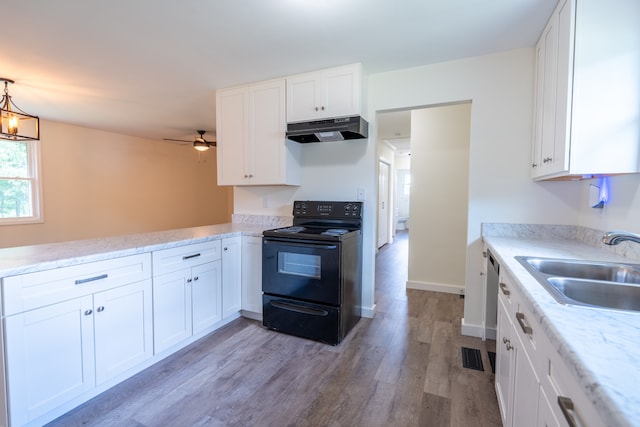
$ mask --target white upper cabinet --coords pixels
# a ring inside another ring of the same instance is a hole
[[[353,64],[345,66],[338,67],[287,77],[287,123],[338,117],[357,115],[361,114],[361,64]]]
[[[300,149],[298,144],[286,140],[285,93],[285,80],[281,79],[232,88],[219,90],[216,94],[217,170],[217,185],[300,185],[299,165]]]
[[[534,180],[555,179],[573,179],[600,174],[640,173],[640,44],[640,26],[636,23],[640,12],[640,2],[622,0],[604,1],[594,0],[561,0],[546,26],[536,47],[536,81],[531,175]]]

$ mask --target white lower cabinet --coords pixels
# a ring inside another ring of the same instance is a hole
[[[152,303],[150,279],[106,289],[108,282],[102,282],[116,270],[101,270],[88,282],[78,278],[75,283],[81,296],[66,300],[58,301],[50,300],[51,304],[4,317],[6,376],[8,402],[9,424],[17,426],[27,424],[88,391],[138,365],[152,357]],[[32,283],[47,276],[39,273],[9,280],[9,284],[20,286],[20,282]],[[71,267],[69,272],[76,273],[83,269],[91,273],[91,267]],[[52,283],[50,287],[66,288],[64,283]],[[122,259],[122,265],[127,264],[128,259]],[[148,259],[142,264],[151,264]],[[3,279],[3,287],[8,284]]]
[[[597,427],[605,425],[596,411],[544,333],[542,327],[534,318],[514,279],[503,268],[500,275],[500,288],[498,296],[498,303],[495,388],[503,426],[588,426]]]
[[[154,350],[156,354],[168,349],[197,334],[213,326],[222,319],[222,273],[220,255],[220,240],[199,244],[190,245],[153,252],[154,272],[158,263],[158,270],[165,273],[153,276],[153,318]],[[173,271],[168,267],[184,267]]]
[[[261,237],[234,237],[186,245],[140,254],[2,278],[2,324],[0,342],[0,357],[4,357],[4,369],[0,366],[0,383],[4,379],[4,387],[0,389],[0,426],[42,425],[207,333],[222,325],[222,319],[233,320],[245,306],[252,311],[261,312]]]
[[[505,304],[503,295],[498,295],[497,323],[496,354],[495,388],[502,421],[504,426],[511,425],[512,413],[514,358],[511,351],[513,347],[511,343],[513,327],[511,323],[509,310]]]
[[[242,238],[239,236],[222,239],[222,317],[225,319],[240,312],[241,308],[241,293],[242,263],[241,244]]]
[[[242,236],[242,310],[251,317],[261,318],[262,314],[262,238],[253,236]],[[255,316],[250,316],[252,312]]]
[[[5,318],[6,361],[7,365],[8,406],[11,425],[23,425],[89,390],[95,386],[95,365],[93,333],[93,317],[84,313],[93,309],[92,296],[86,296]]]

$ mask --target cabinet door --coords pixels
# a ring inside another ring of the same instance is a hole
[[[328,118],[355,115],[360,114],[360,105],[361,91],[360,74],[361,72],[359,64],[329,69],[324,71],[322,76],[323,104],[324,109],[321,115]]]
[[[511,424],[511,411],[513,387],[513,347],[511,343],[512,337],[515,338],[515,333],[512,333],[513,329],[510,319],[508,310],[503,300],[504,296],[498,295],[497,322],[496,349],[496,362],[495,385],[498,404],[503,424],[507,426]]]
[[[94,294],[95,351],[96,367],[96,383],[99,384],[139,364],[153,355],[151,281],[148,280]]]
[[[250,104],[250,139],[248,161],[251,172],[250,185],[264,185],[284,183],[286,179],[286,149],[285,84],[285,80],[277,80],[250,86],[249,96]]]
[[[93,318],[93,296],[85,296],[5,318],[7,385],[11,425],[22,425],[69,401],[95,386]]]
[[[247,170],[247,160],[249,156],[247,149],[249,138],[249,119],[248,86],[226,89],[217,91],[216,98],[217,178],[217,185],[238,185],[247,179],[251,172]]]
[[[226,238],[222,240],[222,317],[225,318],[240,311],[241,307],[241,237],[234,237],[230,238]]]
[[[187,280],[191,278],[191,269],[184,269],[175,272],[153,277],[153,324],[154,350],[156,354],[176,344],[192,335],[191,322],[191,298],[190,289],[187,285]]]
[[[213,325],[222,319],[222,280],[221,261],[216,261],[191,268],[192,270],[190,285],[191,289],[192,317],[193,333],[197,333]]]
[[[545,29],[540,41],[541,57],[543,62],[542,71],[538,76],[539,80],[537,83],[541,88],[542,97],[541,102],[541,129],[539,172],[538,175],[544,175],[553,171],[553,165],[555,154],[555,150],[557,78],[558,38],[557,15],[553,14],[551,19],[548,25]]]
[[[320,81],[321,77],[319,73],[309,73],[305,74],[288,77],[286,82],[287,88],[287,113],[286,122],[296,122],[316,119],[319,115],[319,110],[322,106],[320,105]]]
[[[550,163],[550,172],[556,173],[569,170],[569,154],[571,142],[571,124],[573,89],[574,27],[575,8],[574,0],[561,0],[556,21],[555,61],[554,65],[556,69],[555,100],[555,106],[551,107],[555,115],[555,126],[553,138],[554,143],[550,150],[549,154],[553,159]]]
[[[538,406],[540,385],[539,380],[535,372],[534,366],[519,336],[514,331],[512,341],[515,341],[513,351],[515,360],[514,364],[513,405],[512,421],[514,426],[524,427],[529,426],[535,427],[537,423]]]
[[[242,309],[247,311],[262,314],[262,237],[242,236]]]
[[[546,394],[541,387],[540,391],[538,408],[539,408],[538,414],[537,427],[560,427],[561,425],[555,415],[550,402]]]

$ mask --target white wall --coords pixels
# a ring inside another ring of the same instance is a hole
[[[543,223],[552,224],[575,224],[578,219],[577,207],[581,196],[581,183],[575,182],[534,183],[529,177],[530,149],[532,122],[534,55],[532,47],[490,55],[372,75],[369,79],[369,117],[375,117],[376,111],[418,107],[471,100],[472,104],[470,142],[469,187],[469,202],[465,288],[465,317],[462,324],[465,333],[482,335],[482,282],[480,274],[484,262],[479,225],[483,222]],[[420,167],[412,159],[412,169]],[[412,226],[417,219],[411,218]]]
[[[409,243],[408,287],[412,288],[459,293],[464,291],[467,238],[470,126],[471,103],[458,104],[413,110],[411,114],[412,155],[413,165],[420,165],[412,170],[412,190],[410,198],[410,215],[412,219]]]
[[[134,137],[56,122],[40,120],[41,136],[40,144],[44,219],[43,223],[0,226],[0,247],[7,247],[74,240],[134,233],[140,233],[229,222],[233,204],[231,188],[216,186],[216,150],[199,153],[189,146]]]
[[[589,207],[589,184],[599,185],[599,179],[588,180],[581,183],[581,192],[579,225],[600,230],[623,230],[640,233],[640,174],[633,174],[609,177],[609,201],[602,210]]]

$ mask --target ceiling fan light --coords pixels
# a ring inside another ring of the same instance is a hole
[[[196,150],[201,151],[206,151],[210,148],[208,142],[207,144],[204,140],[200,140],[199,138],[194,141],[193,146]]]

